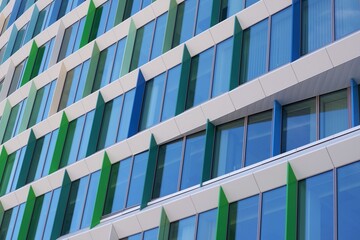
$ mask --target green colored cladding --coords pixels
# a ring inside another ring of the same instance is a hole
[[[159,229],[159,233],[158,238],[160,240],[167,240],[169,236],[170,224],[170,222],[164,208],[162,208],[161,213]]]
[[[286,203],[286,227],[285,232],[286,240],[296,240],[297,234],[297,200],[298,186],[298,182],[295,175],[290,163],[288,163],[287,168],[287,182]]]
[[[132,55],[135,43],[136,36],[136,32],[137,30],[134,21],[131,19],[130,25],[129,32],[127,36],[127,40],[126,42],[124,54],[123,61],[120,73],[120,77],[124,76],[125,74],[129,73],[131,64]]]
[[[170,0],[170,4],[168,14],[166,27],[165,34],[163,49],[163,54],[171,49],[172,49],[172,45],[175,28],[177,11],[178,4],[177,4],[176,0]]]
[[[34,83],[32,83],[30,89],[26,104],[25,110],[24,111],[22,120],[20,124],[19,133],[22,132],[28,128],[29,123],[30,119],[34,106],[34,105],[36,98],[37,89]]]
[[[211,16],[211,20],[210,25],[211,27],[215,25],[220,22],[220,18],[221,4],[221,0],[213,0],[212,7]]]
[[[36,143],[36,137],[32,129],[29,136],[28,142],[25,153],[23,163],[21,167],[19,177],[16,188],[18,189],[26,184],[26,182],[28,174],[31,164],[31,162],[33,155]]]
[[[5,211],[0,201],[0,224],[2,222],[5,212]]]
[[[12,105],[11,107],[9,100],[6,100],[6,101],[2,117],[1,116],[0,127],[0,138],[2,144],[3,142],[3,141],[7,125],[10,117]]]
[[[86,80],[83,94],[83,98],[91,94],[92,92],[94,82],[96,73],[97,67],[99,61],[100,51],[98,46],[95,42],[92,52],[92,55],[90,61],[89,71],[88,71]]]
[[[202,184],[207,181],[210,180],[211,176],[211,163],[213,151],[214,142],[215,132],[215,127],[208,119],[207,121],[206,130],[205,149],[204,156],[203,169],[202,176],[202,180],[201,184]]]
[[[231,72],[230,89],[228,90],[231,90],[235,88],[239,85],[240,73],[241,52],[242,51],[243,31],[237,18],[235,18],[234,28],[233,47],[232,57],[231,68]]]
[[[185,109],[187,92],[189,79],[191,66],[191,56],[185,44],[184,46],[183,55],[181,69],[180,80],[178,92],[178,99],[177,99],[175,115],[182,113]]]
[[[20,227],[19,233],[18,240],[26,240],[31,222],[31,220],[35,204],[36,200],[36,196],[34,192],[32,187],[30,185],[30,187],[27,199],[25,206],[24,212]]]
[[[40,68],[41,62],[44,52],[44,48],[43,48],[40,50],[37,45],[35,41],[33,41],[29,55],[27,63],[25,67],[25,68],[22,80],[21,81],[21,86],[25,85],[28,82],[34,77],[38,74]]]
[[[124,20],[124,16],[125,12],[126,4],[127,1],[118,1],[117,11],[116,14],[114,24],[115,26],[119,24]]]
[[[229,212],[229,203],[226,196],[224,191],[222,187],[220,187],[219,192],[218,208],[217,219],[216,236],[216,240],[222,240],[226,239],[227,233],[228,220]]]
[[[3,176],[5,169],[8,157],[8,154],[6,150],[5,146],[3,146],[0,154],[0,179],[4,178],[3,177]]]
[[[49,173],[50,174],[58,170],[60,165],[62,152],[63,150],[63,146],[64,146],[67,133],[68,129],[69,121],[67,117],[65,112],[63,112],[57,138],[56,140],[54,152],[51,163]]]
[[[65,215],[66,209],[71,187],[71,180],[67,172],[68,171],[65,171],[63,180],[60,193],[59,200],[55,215],[56,222],[53,226],[50,239],[53,240],[57,239],[61,234],[62,227]]]
[[[102,165],[97,193],[95,202],[94,207],[93,214],[90,226],[90,228],[97,226],[100,222],[104,209],[106,197],[107,188],[108,188],[109,181],[111,170],[111,163],[108,156],[106,152],[105,151]]]
[[[144,190],[141,203],[140,209],[142,209],[146,207],[148,203],[151,199],[152,195],[153,184],[153,180],[155,176],[156,161],[158,153],[159,148],[158,144],[157,144],[153,134],[151,136],[149,150],[148,164],[147,165],[145,179],[145,183]]]
[[[90,0],[89,6],[86,18],[84,27],[83,34],[81,38],[80,44],[79,48],[81,48],[91,41],[90,39],[94,21],[95,20],[96,12],[96,7],[93,1],[94,0]]]

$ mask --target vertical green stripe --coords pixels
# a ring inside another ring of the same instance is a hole
[[[106,152],[105,152],[102,165],[97,193],[95,202],[94,207],[93,215],[92,218],[90,228],[97,226],[100,222],[103,212],[105,204],[107,190],[109,182],[110,175],[111,169],[111,163],[108,156]]]
[[[162,208],[161,213],[160,223],[159,228],[159,234],[158,239],[161,240],[167,240],[169,236],[170,224],[170,222],[164,208]]]
[[[86,155],[86,158],[96,152],[97,148],[97,145],[100,133],[102,119],[103,117],[105,106],[105,102],[100,92],[99,92],[95,111],[94,116],[94,118],[90,134],[90,139]]]
[[[134,47],[135,43],[136,35],[136,27],[134,22],[131,18],[131,21],[126,43],[125,48],[122,66],[121,69],[120,77],[124,76],[126,74],[130,71],[131,60]]]
[[[90,0],[89,6],[85,22],[82,38],[81,39],[79,48],[81,48],[86,45],[89,41],[92,28],[95,17],[96,11],[96,7],[93,1],[94,0]]]
[[[18,239],[21,240],[26,240],[27,238],[28,232],[30,225],[33,212],[36,200],[36,197],[32,187],[30,187],[26,203],[23,216],[20,227]]]
[[[115,18],[114,25],[115,26],[119,24],[125,19],[122,18],[124,18],[126,3],[128,1],[118,1],[118,5],[116,14]]]
[[[241,53],[242,49],[243,31],[237,18],[235,18],[234,28],[233,47],[232,57],[231,68],[231,72],[230,89],[228,90],[231,90],[235,88],[239,85],[240,71]]]
[[[5,211],[0,201],[0,224],[2,222],[5,212]]]
[[[65,172],[60,193],[58,205],[56,210],[55,217],[56,221],[53,227],[50,239],[53,240],[57,239],[61,234],[62,227],[65,215],[68,200],[71,186],[71,180],[66,170]]]
[[[211,26],[213,26],[220,22],[220,18],[221,4],[221,0],[213,0],[211,16]]]
[[[25,67],[25,68],[22,80],[21,81],[21,86],[25,85],[25,84],[31,80],[32,74],[36,72],[36,62],[37,54],[39,49],[35,41],[33,41],[29,55],[27,63]],[[40,63],[37,70],[38,73],[40,65]]]
[[[95,42],[92,52],[92,56],[91,56],[89,69],[86,80],[83,94],[83,98],[87,96],[92,93],[93,84],[95,79],[96,72],[100,54],[100,51],[96,43]]]
[[[3,177],[4,172],[6,165],[8,157],[8,154],[5,148],[5,146],[3,146],[0,154],[0,179],[4,178]]]
[[[217,240],[221,240],[226,239],[227,235],[228,218],[229,212],[229,203],[225,194],[222,188],[223,187],[220,187],[219,192],[219,197],[218,208],[217,219],[216,238]]]
[[[175,28],[177,11],[178,4],[177,4],[176,0],[170,0],[170,4],[168,14],[166,28],[164,42],[163,49],[163,53],[167,52],[168,51],[172,48],[172,45]]]
[[[13,48],[14,48],[15,42],[17,36],[18,30],[15,24],[14,24],[10,35],[6,49],[4,54],[3,61],[4,62],[11,56]],[[9,23],[10,25],[10,22]]]
[[[16,188],[18,189],[26,184],[26,182],[28,174],[31,164],[31,162],[36,143],[36,137],[32,129],[29,136],[28,143],[26,149],[22,166],[20,172],[19,177]]]
[[[211,165],[214,142],[215,132],[215,127],[208,119],[207,121],[206,130],[205,149],[203,167],[202,178],[202,182],[200,183],[204,183],[206,181],[210,180],[211,176]]]
[[[36,97],[37,90],[35,85],[36,84],[32,83],[30,89],[29,94],[27,99],[25,108],[19,131],[20,132],[21,132],[27,129],[28,127],[29,122],[33,109]]]
[[[142,209],[146,207],[149,201],[151,200],[153,185],[155,174],[156,162],[159,148],[153,135],[151,135],[150,143],[149,152],[148,162],[146,171],[145,182],[144,190],[143,194],[140,208]]]
[[[60,125],[56,142],[54,151],[50,168],[49,173],[50,174],[58,170],[58,169],[60,165],[61,157],[68,129],[69,122],[65,112],[63,112]]]
[[[25,42],[26,42],[30,41],[33,37],[33,36],[35,29],[39,14],[39,10],[37,6],[35,4],[34,9],[30,20],[28,26],[25,37]]]
[[[286,228],[285,230],[286,240],[296,240],[297,232],[297,203],[298,183],[296,177],[290,163],[288,163],[287,168],[287,182],[286,203]]]
[[[11,112],[11,108],[12,108],[9,101],[7,99],[6,101],[2,117],[1,116],[0,127],[0,139],[2,143],[3,141],[3,140],[5,133],[7,125]]]
[[[185,44],[184,47],[182,62],[180,80],[178,92],[178,97],[176,105],[176,113],[175,115],[182,113],[185,109],[186,100],[188,84],[190,74],[191,64],[191,56]]]

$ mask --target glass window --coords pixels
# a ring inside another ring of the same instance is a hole
[[[245,6],[248,7],[259,1],[260,0],[245,0],[245,4],[246,2]]]
[[[333,239],[333,231],[334,227],[333,222],[333,211],[334,207],[333,200],[333,172],[331,171],[301,181],[299,182],[298,191],[298,227],[297,236],[299,240],[312,239]]]
[[[275,14],[271,18],[271,29],[270,52],[270,63],[269,70],[272,70],[281,66],[291,61],[292,45],[292,7],[289,7]]]
[[[164,121],[174,116],[175,116],[176,107],[178,95],[180,81],[181,69],[181,65],[176,65],[178,66],[174,67],[168,71],[168,74],[166,83],[164,99],[162,112],[161,121]]]
[[[121,69],[125,46],[126,38],[125,38],[107,48],[103,50],[100,54],[96,73],[92,91],[94,92],[99,89],[119,78],[120,74],[120,69]]]
[[[36,23],[35,28],[33,35],[33,39],[36,36],[47,27],[50,25],[50,17],[53,10],[53,6],[54,6],[53,2],[52,2],[42,10],[39,13],[38,18]]]
[[[332,14],[331,5],[331,0],[302,0],[301,4],[302,8],[302,13],[301,17],[302,25],[301,29],[302,35],[302,55],[312,52],[322,47],[331,42],[331,18]]]
[[[27,100],[27,98],[25,99],[13,107],[12,108],[10,114],[5,131],[3,139],[3,143],[9,140],[13,137],[17,135],[19,132],[24,113]]]
[[[217,127],[216,134],[214,156],[213,158],[212,175],[214,178],[238,169],[240,169],[242,161],[243,138],[244,136],[244,123],[243,119],[242,119],[235,122],[233,122]]]
[[[174,222],[170,224],[169,236],[169,240],[185,240],[194,239],[195,233],[196,218],[195,216],[191,216],[191,217]]]
[[[209,99],[210,91],[210,84],[212,72],[212,67],[208,67],[213,65],[213,61],[214,49],[210,48],[196,56],[191,59],[191,65],[190,76],[189,80],[187,98],[186,105],[186,109],[196,106],[204,102]]]
[[[240,83],[244,83],[253,79],[261,75],[266,72],[267,68],[266,67],[268,35],[268,19],[266,19],[250,27],[243,32],[243,43],[241,57],[240,79]]]
[[[97,7],[95,14],[94,23],[91,31],[90,40],[92,40],[96,38],[106,32],[114,26],[115,22],[116,13],[118,6],[118,2],[120,1],[112,0],[108,0],[108,1],[101,5],[102,6]]]
[[[270,240],[274,239],[279,240],[285,240],[285,234],[286,196],[286,186],[279,188],[263,193],[262,198],[261,229],[261,233],[260,235],[262,240]]]
[[[25,36],[28,28],[28,24],[24,25],[20,30],[18,30],[14,45],[12,51],[11,55],[13,54],[22,47],[25,43]]]
[[[182,152],[183,144],[181,140],[175,142],[161,146],[159,148],[158,158],[155,179],[153,194],[153,198],[157,198],[165,196],[175,192],[178,190],[178,184],[180,164],[182,156]]]
[[[359,231],[358,227],[360,222],[360,205],[358,204],[360,200],[360,161],[352,164],[337,169],[337,187],[338,185],[337,196],[338,202],[337,204],[338,210],[337,214],[338,218],[338,239],[341,240],[352,239],[356,239],[359,235]]]
[[[155,25],[155,21],[150,21],[152,22],[148,23],[144,26],[138,29],[136,33],[136,37],[131,61],[131,65],[130,69],[131,71],[148,62],[150,58],[151,44]]]
[[[52,159],[53,155],[58,134],[58,129],[57,129],[50,133],[49,133],[42,137],[36,140],[35,148],[34,149],[29,170],[26,183],[29,183],[40,178],[49,174],[50,166]]]
[[[173,42],[173,47],[175,47],[191,38],[194,34],[194,23],[196,11],[197,1],[195,0],[186,0],[178,5],[177,9],[177,13],[174,33]]]
[[[272,132],[272,111],[269,111],[261,113],[255,115],[249,116],[248,121],[247,132],[245,160],[245,166],[251,165],[266,159],[270,157],[271,142]]]
[[[40,122],[48,117],[53,96],[56,84],[56,80],[55,80],[50,83],[49,83],[37,91],[32,111],[31,112],[28,128],[29,128]]]
[[[222,21],[238,12],[242,10],[244,6],[244,4],[242,0],[222,0],[221,2],[220,17],[221,15],[220,20]]]
[[[64,146],[62,151],[60,167],[61,168],[71,164],[80,159],[85,158],[88,145],[90,138],[90,133],[94,118],[94,109],[92,111],[70,122],[68,128]]]
[[[229,211],[229,219],[227,239],[231,240],[235,239],[250,240],[257,239],[258,217],[259,201],[259,197],[258,195],[250,197],[240,201],[230,204]]]
[[[67,73],[63,90],[59,106],[59,111],[79,100],[83,97],[87,75],[89,70],[90,60],[88,60],[71,70]]]
[[[211,24],[211,17],[213,5],[213,0],[197,0],[199,1],[198,5],[197,16],[195,32],[195,36],[196,35],[210,28]]]
[[[196,240],[197,239],[199,240],[203,239],[210,240],[215,240],[216,238],[216,232],[217,216],[218,212],[217,209],[213,209],[206,212],[200,213],[198,217],[197,230]]]
[[[359,21],[360,17],[360,2],[356,0],[336,0],[335,3],[335,38],[338,39],[343,37],[347,35],[360,29]]]
[[[14,92],[15,90],[19,88],[22,80],[25,68],[27,62],[27,58],[18,65],[16,67],[13,74],[10,86],[8,93],[8,96]]]
[[[185,189],[189,187],[193,186],[197,184],[200,184],[202,176],[204,162],[205,142],[205,135],[203,132],[191,136],[186,139],[185,144],[184,160],[183,161],[181,181],[181,189]]]
[[[3,59],[7,46],[7,42],[0,50],[0,63],[4,62],[3,61]]]
[[[343,90],[321,96],[320,97],[320,139],[334,134],[349,128],[349,117],[347,97],[347,90]]]
[[[212,97],[215,97],[221,95],[221,94],[229,91],[230,89],[231,71],[231,66],[233,47],[233,38],[230,38],[220,43],[216,46],[215,65],[214,69],[214,73],[212,89]]]
[[[5,19],[3,24],[2,27],[0,35],[1,33],[1,35],[8,29],[9,25],[9,23],[10,15],[8,15]]]
[[[284,108],[282,113],[283,117],[282,128],[282,153],[293,149],[307,144],[316,140],[316,108],[315,99],[310,99],[282,107]]]
[[[125,238],[120,239],[122,240],[157,240],[158,238],[158,236],[159,228],[154,228],[141,233],[136,234]]]
[[[156,19],[156,28],[155,28],[153,40],[151,54],[151,59],[154,59],[162,54],[163,50],[164,41],[165,37],[166,26],[167,20],[167,12]]]
[[[4,82],[4,78],[2,79],[0,79],[0,95],[3,87]],[[1,118],[0,117],[0,119],[1,119]]]
[[[58,61],[60,61],[71,54],[72,53],[79,49],[80,45],[80,42],[84,28],[85,21],[85,17],[83,18],[66,29],[64,35],[63,40],[58,58]]]
[[[1,223],[0,232],[0,239],[17,239],[18,237],[19,232],[24,212],[25,207],[25,203],[22,204],[6,211],[5,212]]]
[[[39,48],[37,56],[35,61],[37,62],[35,63],[40,63],[40,67],[37,73],[32,72],[32,77],[34,77],[48,69],[50,62],[53,49],[55,40],[55,37],[49,41]]]
[[[55,224],[55,217],[58,204],[60,196],[60,188],[54,190],[51,202],[47,216],[46,223],[44,229],[43,235],[43,239],[50,239],[50,238],[54,224]]]
[[[126,6],[123,20],[125,20],[139,11],[152,3],[152,0],[127,0],[126,2]]]
[[[125,94],[125,95],[122,112],[128,114],[122,114],[121,116],[119,129],[117,135],[117,142],[121,142],[120,141],[125,139],[128,137],[130,124],[131,118],[131,114],[133,109],[135,94],[135,89],[133,89]]]
[[[62,0],[61,3],[60,9],[58,14],[58,18],[56,19],[59,19],[68,13],[73,9],[77,7],[79,5],[85,1],[86,0]]]

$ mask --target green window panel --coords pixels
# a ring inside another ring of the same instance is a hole
[[[3,143],[7,141],[18,134],[20,132],[21,128],[21,122],[24,116],[25,108],[27,102],[27,98],[26,98],[13,107],[12,107],[9,119],[8,120],[8,124],[7,122],[6,128],[3,139]]]
[[[178,98],[176,104],[176,110],[175,115],[179,115],[181,113],[185,110],[187,90],[188,86],[188,80],[190,75],[191,63],[191,56],[185,44],[184,46],[183,56],[182,59],[181,70],[180,81],[178,91]]]
[[[28,194],[27,200],[26,200],[24,212],[19,232],[19,240],[24,240],[28,239],[27,237],[29,229],[31,222],[31,218],[34,210],[36,199],[36,197],[34,191],[32,187],[30,187]]]
[[[5,171],[7,163],[8,155],[6,148],[3,146],[0,153],[0,179],[4,179],[3,178]]]
[[[204,158],[204,162],[203,166],[201,184],[202,184],[207,181],[210,180],[211,176],[211,161],[213,153],[214,146],[215,130],[215,125],[213,124],[208,120],[207,119],[206,130],[205,143]]]
[[[286,240],[295,240],[297,237],[297,213],[298,205],[297,201],[298,187],[298,182],[295,175],[290,163],[288,163],[287,166],[287,176],[286,197],[286,219],[285,230]]]
[[[159,234],[158,239],[161,240],[168,240],[169,233],[170,227],[170,222],[168,217],[166,213],[164,208],[162,208],[161,213],[159,229]]]
[[[221,240],[226,239],[227,233],[228,224],[229,214],[229,203],[225,194],[222,187],[220,187],[219,192],[218,209],[217,218],[216,237],[217,240]]]
[[[135,24],[133,20],[131,20],[130,25],[129,32],[128,32],[126,44],[124,54],[123,63],[121,69],[120,77],[124,76],[125,74],[129,73],[131,65],[131,61],[134,47],[135,47],[136,35],[137,30]]]
[[[87,13],[83,31],[82,34],[80,43],[79,48],[81,48],[91,41],[91,33],[93,24],[95,20],[96,14],[96,7],[93,1],[94,0],[90,0],[89,7]]]
[[[233,47],[232,57],[231,64],[231,72],[230,89],[228,90],[231,90],[235,88],[239,85],[240,71],[241,53],[242,49],[243,31],[237,18],[235,18],[234,28]]]
[[[7,128],[7,124],[11,116],[11,110],[12,108],[10,102],[7,100],[6,99],[5,105],[2,116],[0,122],[0,141],[3,143],[4,136]]]

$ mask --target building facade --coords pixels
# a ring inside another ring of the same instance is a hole
[[[360,101],[359,97],[360,69],[360,0],[79,0],[1,0],[0,8],[0,239],[50,239],[93,240],[98,239],[183,240],[196,239],[329,240],[358,239],[360,234]]]

